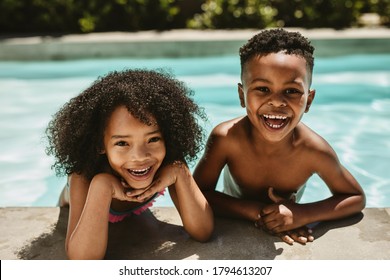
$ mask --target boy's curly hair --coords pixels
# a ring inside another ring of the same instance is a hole
[[[144,123],[151,126],[150,115],[155,118],[162,132],[165,141],[166,149],[165,163],[170,163],[176,160],[193,161],[202,147],[204,136],[204,131],[197,121],[206,119],[204,112],[191,98],[193,91],[164,70],[154,70],[134,69],[117,72],[112,72],[103,77],[99,77],[91,86],[65,104],[54,116],[47,126],[46,133],[49,142],[45,152],[49,155],[54,155],[56,160],[52,167],[58,176],[78,173],[90,179],[108,165],[106,155],[98,153],[103,149],[103,134],[108,120],[114,110],[119,106],[124,105],[132,115]]]
[[[283,51],[287,54],[291,54],[300,56],[304,58],[310,70],[310,74],[312,73],[314,65],[314,48],[309,41],[298,32],[290,32],[283,29],[269,29],[261,32],[252,37],[250,40],[239,49],[240,60],[241,64],[241,71],[248,60],[256,56],[266,55],[272,53],[277,53]]]

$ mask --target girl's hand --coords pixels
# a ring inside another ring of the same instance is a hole
[[[166,188],[176,183],[178,177],[181,169],[186,168],[185,164],[181,162],[175,161],[174,163],[167,165],[161,167],[159,171],[156,175],[153,181],[147,188],[141,189],[125,189],[126,195],[131,201],[140,202],[146,201],[156,193],[160,192]],[[126,183],[122,183],[125,188],[129,188]]]
[[[100,186],[110,191],[112,199],[116,199],[122,201],[132,201],[132,199],[127,196],[126,193],[126,189],[119,179],[111,174],[105,173],[101,173],[96,175],[95,175],[91,182],[91,186],[92,185]]]

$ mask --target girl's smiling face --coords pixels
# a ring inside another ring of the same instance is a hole
[[[133,117],[124,105],[116,108],[109,119],[104,132],[104,140],[103,138],[104,148],[103,153],[106,154],[110,165],[114,172],[126,181],[129,186],[135,189],[145,188],[151,184],[156,173],[163,161],[166,154],[165,142],[159,127],[157,124],[148,125]]]

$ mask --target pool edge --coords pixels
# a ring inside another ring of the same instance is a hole
[[[366,208],[361,214],[345,219],[320,224],[315,228],[314,235],[317,239],[312,243],[305,245],[295,244],[291,246],[284,244],[277,238],[258,230],[252,224],[242,221],[217,218],[215,232],[211,240],[206,243],[200,243],[193,240],[184,232],[176,209],[171,207],[155,207],[144,215],[128,219],[121,223],[110,227],[110,235],[114,241],[110,242],[107,254],[107,259],[171,259],[179,260],[184,259],[202,259],[206,260],[221,259],[254,259],[287,260],[291,259],[306,260],[335,260],[348,259],[355,260],[390,259],[390,208]],[[0,209],[0,225],[2,229],[2,234],[0,252],[0,259],[5,260],[29,259],[44,260],[65,260],[64,243],[68,213],[68,208],[48,207],[10,207]],[[125,234],[127,242],[122,242]]]

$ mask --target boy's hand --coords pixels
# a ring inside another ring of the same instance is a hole
[[[260,213],[264,226],[270,231],[274,233],[279,233],[294,229],[299,228],[305,225],[302,220],[299,213],[300,209],[299,205],[294,202],[287,199],[282,198],[273,193],[273,189],[270,187],[268,192],[270,197],[275,203],[275,204],[268,205],[263,208]]]
[[[259,217],[259,218],[255,223],[255,227],[260,227],[265,231],[273,235],[277,236],[281,239],[286,243],[292,246],[294,242],[297,242],[304,245],[308,242],[311,242],[315,239],[312,235],[312,230],[306,227],[306,226],[296,229],[290,230],[285,232],[277,233],[270,231],[265,227],[261,219],[261,217]]]
[[[312,242],[315,238],[311,235],[313,231],[305,226],[298,229],[296,229],[285,232],[274,234],[279,237],[286,243],[290,245],[293,245],[294,241],[304,245],[308,242]]]
[[[270,233],[280,237],[285,243],[292,245],[295,241],[302,244],[313,241],[312,230],[304,226],[297,228],[291,228],[294,224],[293,213],[289,208],[293,208],[293,204],[295,204],[295,195],[288,199],[283,198],[277,195],[273,192],[273,188],[268,188],[268,194],[270,198],[275,204],[268,206],[264,207],[257,223],[263,227],[266,231]]]

